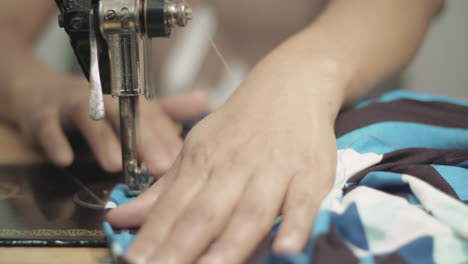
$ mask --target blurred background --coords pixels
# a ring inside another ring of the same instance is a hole
[[[447,0],[445,9],[443,13],[435,22],[419,54],[402,77],[402,88],[424,92],[436,93],[451,96],[464,96],[468,98],[468,1],[464,0]]]
[[[447,0],[445,10],[434,23],[420,52],[414,61],[403,74],[385,85],[393,88],[399,88],[422,92],[427,92],[456,97],[468,97],[468,0]],[[208,6],[203,6],[196,9],[196,19],[189,30],[183,30],[186,39],[190,39],[193,44],[191,49],[188,44],[179,50],[179,54],[170,65],[177,68],[176,72],[170,69],[162,69],[157,82],[166,89],[163,93],[180,92],[181,82],[188,82],[195,77],[190,73],[201,69],[197,63],[188,63],[207,53],[206,48],[200,49],[200,42],[209,41],[209,36],[215,35],[216,27],[211,25],[217,21],[216,12]],[[46,63],[56,68],[71,71],[78,71],[73,54],[69,46],[67,37],[62,29],[57,27],[57,18],[53,17],[48,28],[37,44],[36,52]],[[249,71],[249,66],[241,61],[237,60],[227,60],[232,68],[228,78],[221,79],[211,90],[211,94],[214,106],[221,104],[239,84]],[[181,71],[177,65],[184,65],[186,72]],[[200,29],[204,32],[211,31],[206,34],[199,34]]]

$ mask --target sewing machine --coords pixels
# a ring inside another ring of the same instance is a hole
[[[125,183],[130,187],[128,195],[137,195],[150,186],[153,180],[146,164],[139,164],[137,157],[136,129],[137,107],[139,96],[144,95],[147,100],[151,100],[155,92],[152,79],[151,60],[151,46],[150,39],[157,37],[169,37],[173,28],[186,26],[192,15],[191,9],[185,4],[181,3],[176,4],[168,0],[56,0],[60,12],[59,23],[68,34],[77,59],[90,83],[90,90],[89,113],[91,118],[98,120],[105,118],[105,109],[103,94],[109,94],[119,99],[123,171],[125,178]]]

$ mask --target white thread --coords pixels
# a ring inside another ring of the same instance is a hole
[[[208,40],[209,38],[210,44],[211,46],[220,60],[228,74],[232,76],[233,75],[232,72],[231,68],[228,63],[226,59],[220,51],[220,50],[214,41],[214,40],[211,36],[207,36]],[[193,10],[191,6],[186,0],[182,0],[184,4],[185,4],[190,8]]]

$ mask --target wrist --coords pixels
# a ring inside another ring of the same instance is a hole
[[[338,114],[345,101],[346,87],[348,83],[348,76],[347,72],[343,70],[343,64],[332,58],[321,54],[308,56],[306,61],[303,56],[290,56],[290,54],[297,55],[290,52],[288,56],[282,56],[288,52],[275,51],[259,63],[236,93],[235,98],[244,94],[243,100],[257,104],[261,101],[270,101],[278,107],[289,108],[293,114],[304,113],[315,119],[318,117],[324,121],[333,125]],[[254,96],[256,99],[249,99]]]

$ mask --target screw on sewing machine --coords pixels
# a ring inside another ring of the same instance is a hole
[[[172,28],[173,27],[177,26],[184,27],[188,24],[188,21],[192,19],[192,12],[190,8],[186,5],[182,3],[171,3],[169,4],[168,4],[166,12],[168,25],[169,24]]]
[[[76,30],[81,28],[82,27],[84,23],[84,19],[83,18],[79,16],[76,16],[71,19],[70,23],[73,29],[77,29]]]
[[[104,18],[106,18],[104,19],[108,21],[110,20],[114,20],[116,18],[117,14],[114,10],[108,10],[106,13]]]

